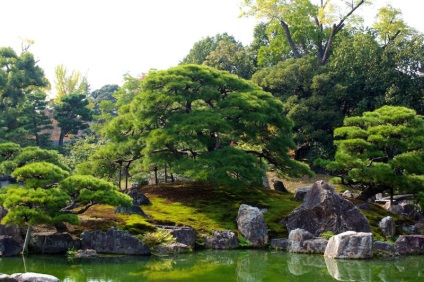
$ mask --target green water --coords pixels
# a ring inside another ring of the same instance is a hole
[[[63,256],[34,256],[7,258],[0,258],[0,273],[34,272],[51,274],[66,282],[100,281],[104,282],[117,281],[216,281],[220,282],[235,281],[291,281],[361,281],[424,281],[424,256],[406,257],[383,260],[325,260],[322,255],[309,255],[291,254],[283,252],[272,252],[247,250],[245,251],[206,251],[166,258],[152,257],[131,257],[126,256],[118,257],[102,257],[94,259],[78,259],[70,260]]]

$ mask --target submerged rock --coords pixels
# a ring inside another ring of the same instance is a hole
[[[302,205],[294,210],[288,217],[286,221],[286,226],[289,231],[299,228],[304,229],[312,233],[313,235],[318,236],[324,232],[332,231],[335,235],[346,231],[367,232],[372,232],[367,219],[356,206],[336,193],[332,187],[323,181],[317,181],[305,195]]]

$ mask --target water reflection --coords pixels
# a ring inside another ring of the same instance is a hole
[[[66,282],[102,281],[226,281],[248,282],[273,281],[352,281],[424,281],[424,272],[422,268],[424,261],[424,256],[410,257],[402,257],[397,259],[375,260],[343,260],[325,259],[320,255],[294,254],[272,251],[244,250],[242,251],[206,251],[172,257],[149,257],[113,256],[88,259],[69,260],[61,256],[29,256],[24,259],[20,257],[0,259],[0,272],[9,274],[27,271],[44,273],[53,275]]]

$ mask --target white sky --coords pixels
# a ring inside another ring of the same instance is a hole
[[[213,36],[219,33],[226,32],[245,44],[251,43],[255,19],[239,18],[239,3],[243,0],[0,0],[2,27],[0,31],[0,47],[12,46],[19,54],[21,38],[27,38],[35,41],[29,51],[34,54],[52,85],[54,81],[54,67],[62,63],[70,70],[76,69],[86,75],[93,91],[107,84],[115,84],[122,85],[124,73],[136,76],[152,68],[165,69],[178,64],[188,53],[194,43],[207,36]],[[424,33],[424,0],[373,0],[378,6],[388,3],[402,11],[405,22]],[[375,13],[370,13],[367,18],[374,17]]]

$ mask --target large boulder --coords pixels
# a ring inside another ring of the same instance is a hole
[[[27,273],[16,273],[9,276],[14,279],[15,279],[20,282],[60,282],[60,280],[52,275],[44,274],[29,272],[25,272]]]
[[[238,247],[239,245],[238,239],[236,234],[230,230],[221,230],[217,231],[213,231],[213,236],[211,237],[207,237],[205,241],[205,247],[211,249],[234,249]]]
[[[90,232],[85,230],[81,235],[81,247],[84,249],[94,249],[98,253],[120,254],[129,255],[150,255],[150,250],[147,245],[146,245],[133,236],[127,232],[118,229],[113,227],[106,231],[108,232],[96,231]]]
[[[395,222],[391,216],[386,216],[388,217],[385,217],[380,221],[378,225],[382,232],[386,237],[393,237],[396,233],[396,226]]]
[[[181,243],[186,245],[192,248],[193,247],[195,246],[196,236],[195,230],[192,228],[188,226],[177,226],[179,227],[173,226],[162,226],[158,225],[155,227],[165,230],[169,231],[170,234],[175,238],[177,243]]]
[[[305,195],[301,206],[292,211],[286,221],[287,230],[290,231],[298,228],[306,230],[317,236],[327,231],[332,231],[335,235],[346,231],[367,232],[372,232],[367,219],[351,202],[343,198],[334,191],[334,188],[323,181],[317,181]]]
[[[358,232],[350,231],[346,232],[332,236],[329,241],[325,250],[324,256],[330,258],[353,259],[363,259],[372,258],[373,240],[372,233]]]
[[[14,238],[10,236],[6,236],[2,235],[1,237],[0,235],[0,257],[4,257],[15,256],[19,254],[22,249],[22,247]]]
[[[253,207],[248,205],[242,204],[239,208],[237,219],[238,230],[242,235],[245,238],[250,241],[252,247],[262,247],[268,243],[268,233],[263,214],[257,207]]]
[[[140,205],[150,205],[151,203],[149,199],[141,192],[137,189],[130,189],[127,193],[133,200],[133,205],[139,206]]]
[[[396,240],[395,244],[395,248],[397,252],[401,255],[422,254],[424,254],[424,235],[402,235]]]
[[[317,238],[311,233],[305,230],[301,229],[296,229],[289,232],[288,243],[288,251],[295,253],[316,253],[323,254],[327,245],[328,240],[323,238]]]
[[[296,201],[302,202],[303,201],[305,196],[312,188],[313,187],[307,186],[305,187],[301,187],[296,189],[295,192],[293,199]]]
[[[273,238],[275,239],[271,239],[270,244],[271,248],[275,249],[276,250],[287,250],[289,242],[287,238]]]
[[[19,281],[13,278],[9,275],[0,273],[0,282],[19,282]]]
[[[41,233],[36,233],[32,234],[31,239],[29,243],[29,250],[31,253],[42,254],[64,254],[70,249],[76,249],[76,250],[81,248],[81,241],[77,238],[66,232],[58,233],[43,232]]]
[[[126,214],[124,213],[131,214],[137,214],[146,217],[148,217],[148,215],[144,213],[140,206],[136,205],[133,205],[129,207],[119,206],[115,209],[114,213],[117,214]]]

